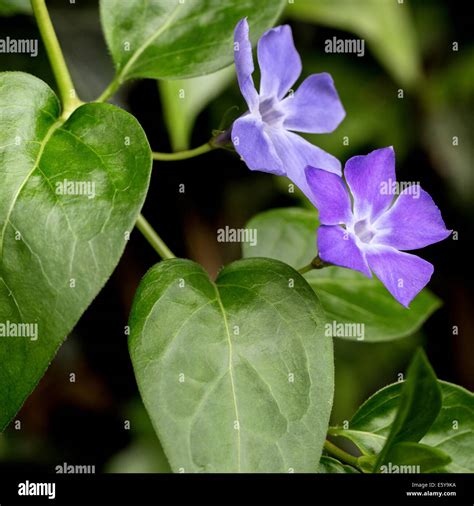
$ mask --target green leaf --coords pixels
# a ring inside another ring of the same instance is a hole
[[[385,462],[387,456],[394,445],[400,442],[418,442],[427,432],[440,412],[442,400],[441,392],[436,376],[423,351],[419,349],[416,353],[407,371],[407,377],[401,392],[397,412],[392,424],[384,446],[379,454],[376,464],[376,470]]]
[[[185,80],[159,81],[159,87],[166,126],[170,135],[171,144],[173,151],[185,150],[189,148],[191,134],[195,122],[200,112],[226,88],[235,76],[235,66],[229,66],[214,73]]]
[[[0,16],[10,16],[18,14],[30,14],[32,11],[31,4],[30,0],[0,0]]]
[[[275,260],[255,259],[238,261],[224,268],[213,283],[199,265],[188,260],[174,259],[161,262],[148,272],[139,286],[130,317],[130,352],[139,388],[147,410],[173,470],[188,472],[313,472],[318,464],[326,434],[333,394],[333,356],[331,339],[324,336],[324,314],[314,293],[303,278],[289,266]]]
[[[452,462],[444,467],[444,471],[453,473],[466,472],[474,472],[474,465],[472,459],[472,448],[474,444],[474,395],[461,387],[442,381],[438,381],[442,394],[442,402],[441,409],[436,419],[420,442],[431,447],[441,450],[451,457]],[[362,405],[352,419],[347,430],[340,428],[331,428],[329,433],[334,436],[342,436],[352,441],[364,454],[369,455],[379,453],[383,446],[398,408],[403,383],[395,383],[384,388],[377,392]]]
[[[65,121],[60,117],[60,105],[53,91],[42,81],[30,75],[21,73],[2,73],[0,77],[0,233],[0,360],[0,429],[5,427],[42,376],[63,340],[102,287],[117,264],[144,200],[148,186],[151,168],[151,153],[145,134],[136,120],[126,112],[111,105],[94,103],[81,106]],[[21,334],[26,337],[12,337],[12,329]]]
[[[405,86],[414,86],[421,76],[420,55],[414,27],[407,3],[399,3],[395,0],[359,0],[355,2],[351,0],[298,0],[288,6],[286,13],[293,18],[307,22],[311,22],[354,33],[368,44],[375,57],[381,62],[396,81]],[[342,40],[351,38],[346,36]]]
[[[259,0],[258,7],[253,0],[126,0],[101,0],[101,17],[106,40],[114,61],[119,82],[133,78],[180,79],[209,74],[233,63],[233,31],[237,22],[244,17],[248,17],[252,42],[255,43],[262,33],[273,25],[283,8],[286,0]]]
[[[382,283],[374,277],[370,279],[358,272],[338,267],[329,267],[316,271],[312,271],[305,276],[319,297],[329,319],[338,324],[349,324],[360,323],[364,324],[362,340],[368,342],[388,341],[408,336],[416,332],[435,310],[439,308],[441,304],[440,300],[427,289],[422,290],[410,304],[409,310],[405,308],[395,300]],[[359,340],[362,336],[344,332],[335,335],[344,339]],[[340,328],[335,327],[337,334]]]
[[[409,310],[400,305],[375,277],[371,279],[357,272],[337,267],[329,267],[307,273],[305,276],[317,294],[330,321],[339,324],[363,324],[363,340],[367,342],[386,341],[412,335],[440,305],[440,300],[427,290],[423,290],[412,302]],[[257,229],[257,245],[243,244],[243,257],[265,257],[278,259],[287,263],[295,268],[300,268],[308,264],[317,255],[316,234],[318,223],[316,212],[298,208],[283,208],[264,212],[254,217],[248,223],[246,228]],[[357,341],[362,337],[358,334],[351,336],[344,332],[335,336]]]
[[[245,241],[242,246],[243,258],[258,257],[264,257],[273,258],[284,262],[297,269],[308,265],[317,254],[316,243],[316,231],[319,225],[317,212],[298,208],[281,208],[262,212],[251,219],[245,228],[257,230],[257,240],[255,246]]]
[[[400,442],[391,447],[387,454],[384,464],[380,468],[380,473],[430,473],[435,471],[450,463],[451,459],[446,453],[438,449],[422,444],[411,442]]]
[[[356,469],[351,466],[344,464],[337,460],[324,454],[321,458],[318,470],[319,473],[323,473],[328,474],[333,473],[344,474],[348,474],[359,473]]]

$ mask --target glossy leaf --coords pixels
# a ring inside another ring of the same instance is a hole
[[[282,0],[259,0],[258,5],[252,0],[126,0],[101,0],[101,18],[106,40],[114,61],[119,81],[135,78],[181,79],[209,74],[233,63],[233,31],[237,22],[244,17],[248,17],[252,41],[255,43],[264,31],[272,26],[278,17],[286,1]]]
[[[211,74],[190,79],[169,81],[159,80],[159,87],[165,122],[168,130],[173,151],[187,150],[190,146],[190,139],[193,127],[199,113],[228,86],[235,77],[235,66],[230,66]],[[212,133],[209,132],[209,139]]]
[[[131,333],[129,347],[139,388],[146,407],[173,470],[188,472],[314,472],[318,464],[326,434],[333,394],[332,341],[324,335],[324,314],[313,291],[296,271],[281,262],[265,259],[242,260],[223,268],[214,284],[200,265],[188,260],[174,259],[162,262],[151,269],[143,279],[137,292],[130,318]]]
[[[344,464],[337,460],[324,454],[321,458],[318,470],[319,473],[324,473],[328,474],[332,473],[343,474],[348,474],[359,473],[356,469],[348,465]]]
[[[421,76],[420,55],[410,11],[406,3],[400,3],[390,0],[359,0],[355,2],[351,0],[298,0],[288,6],[286,13],[293,18],[304,21],[328,26],[353,33],[365,41],[374,55],[388,71],[398,83],[408,86],[414,86]],[[348,36],[338,38],[344,40],[352,38]]]
[[[65,121],[60,116],[60,105],[53,91],[42,81],[30,75],[21,73],[2,73],[0,77],[0,194],[0,332],[0,429],[4,428],[40,379],[62,342],[109,277],[120,258],[145,197],[151,170],[151,152],[144,133],[137,121],[128,113],[111,105],[94,103],[81,106]],[[15,332],[24,337],[13,337]]]
[[[369,342],[392,340],[410,335],[420,328],[423,323],[440,305],[439,299],[425,289],[413,300],[408,311],[398,303],[375,277],[371,279],[357,272],[338,267],[329,267],[309,272],[305,276],[321,301],[329,320],[336,324],[363,324],[363,336],[356,334],[352,337],[346,333],[336,333],[336,337],[354,340],[363,340]],[[243,257],[266,257],[279,259],[296,268],[300,268],[308,264],[317,254],[316,242],[317,216],[313,211],[296,208],[274,209],[260,214],[248,221],[247,227],[257,229],[257,245],[243,244]]]
[[[441,409],[436,419],[420,442],[431,447],[440,449],[451,458],[452,462],[446,465],[443,470],[447,472],[474,472],[474,468],[471,449],[474,444],[474,395],[461,387],[442,381],[437,380],[442,392],[442,402]],[[397,410],[403,383],[395,383],[380,390],[365,402],[359,409],[351,421],[348,430],[340,428],[330,428],[330,435],[339,435],[351,440],[366,455],[378,453],[383,446]]]

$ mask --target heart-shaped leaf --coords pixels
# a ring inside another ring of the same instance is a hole
[[[80,106],[66,121],[61,117],[59,102],[51,89],[42,81],[30,75],[21,73],[2,73],[0,80],[0,364],[0,429],[4,428],[40,379],[61,343],[107,280],[119,260],[144,200],[148,186],[151,168],[151,153],[145,134],[136,120],[126,112],[111,105],[94,103]]]
[[[358,272],[338,267],[327,267],[304,275],[317,294],[332,325],[333,336],[353,340],[363,340],[367,342],[386,341],[408,336],[418,330],[423,323],[440,305],[439,299],[425,289],[412,301],[409,311],[398,303],[375,276],[371,279]],[[247,228],[256,229],[258,239],[256,245],[243,243],[243,257],[267,257],[281,260],[298,269],[307,265],[317,255],[316,238],[318,222],[317,215],[314,211],[297,208],[284,208],[264,212],[249,220]],[[361,325],[362,333],[348,333],[344,329],[352,329],[353,323]]]
[[[319,463],[332,404],[333,386],[332,340],[324,335],[324,314],[314,293],[303,278],[289,266],[275,260],[255,259],[240,261],[223,268],[214,284],[199,265],[188,260],[175,259],[162,262],[151,269],[143,279],[137,292],[130,318],[130,351],[141,395],[173,470],[188,472],[314,472]]]
[[[254,43],[265,30],[272,26],[281,12],[286,0],[234,0],[101,0],[101,17],[106,40],[114,61],[119,83],[131,78],[154,78],[177,79],[206,75],[233,63],[233,31],[237,22],[244,17],[248,17],[251,38]]]
[[[438,380],[442,395],[442,403],[440,412],[434,422],[420,441],[423,444],[443,451],[451,458],[452,462],[444,466],[444,471],[453,473],[468,472],[474,472],[474,467],[471,450],[474,445],[474,395],[461,387],[453,384]],[[403,383],[395,383],[384,388],[377,392],[361,406],[350,422],[349,429],[335,428],[330,428],[330,434],[334,436],[341,436],[351,440],[366,455],[372,455],[380,452],[384,445],[398,408]]]

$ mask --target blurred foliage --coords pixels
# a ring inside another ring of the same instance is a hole
[[[159,86],[164,119],[169,133],[172,150],[177,151],[188,149],[193,126],[200,112],[226,88],[235,76],[235,70],[233,64],[212,74],[184,80],[159,80]]]
[[[412,88],[420,77],[420,57],[417,45],[416,36],[407,2],[399,3],[395,0],[295,0],[287,6],[286,14],[291,18],[350,32],[365,40],[374,54],[396,81],[405,86]]]
[[[0,0],[0,16],[12,16],[18,14],[29,14],[32,10],[30,0]]]

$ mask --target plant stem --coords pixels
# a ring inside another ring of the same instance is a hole
[[[67,118],[82,102],[77,98],[74,86],[70,75],[59,43],[44,0],[31,0],[32,6],[42,39],[45,46],[52,69],[57,83],[63,110],[63,117]]]
[[[152,155],[154,160],[167,161],[174,161],[187,159],[195,157],[213,150],[217,148],[217,146],[213,145],[210,141],[196,148],[188,150],[172,153],[163,153],[153,152]]]
[[[340,460],[354,467],[358,468],[358,461],[357,457],[349,454],[332,443],[327,440],[324,443],[324,450],[328,453],[336,457]]]
[[[137,220],[136,225],[146,239],[155,250],[159,254],[162,259],[169,259],[176,258],[175,256],[149,223],[141,213]]]
[[[298,270],[299,274],[303,274],[312,270],[317,269],[321,269],[330,265],[322,260],[318,255],[312,260],[310,264],[299,269]]]
[[[97,98],[96,102],[105,102],[115,94],[121,83],[119,76],[116,76],[107,87],[101,95]]]

